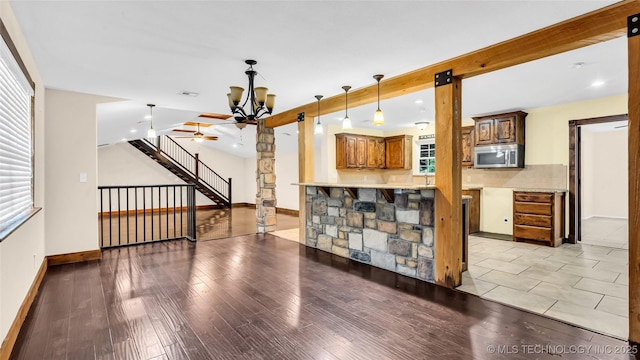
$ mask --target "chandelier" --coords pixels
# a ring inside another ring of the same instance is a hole
[[[271,114],[275,103],[275,94],[267,94],[268,90],[266,87],[258,87],[254,88],[254,78],[258,73],[252,67],[258,63],[254,60],[244,60],[250,66],[245,72],[249,80],[249,87],[244,102],[240,105],[243,96],[244,88],[236,86],[230,86],[230,93],[227,94],[230,108],[234,118],[237,123],[256,123],[256,120],[267,114]]]

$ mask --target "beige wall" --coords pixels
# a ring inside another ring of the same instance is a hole
[[[594,216],[603,217],[628,218],[628,128],[610,131],[590,131],[588,126],[581,128],[582,182],[582,218],[588,218]]]
[[[98,207],[97,196],[97,133],[96,108],[97,104],[121,100],[111,98],[65,91],[47,89],[45,107],[47,117],[46,142],[46,177],[45,192],[47,207],[45,226],[47,230],[46,255],[63,254],[98,249],[98,221],[96,211]],[[87,173],[87,182],[83,183],[79,181],[80,173]]]
[[[34,144],[35,151],[34,176],[34,195],[35,206],[44,208],[43,209],[0,243],[0,341],[4,339],[10,326],[32,283],[45,255],[45,216],[47,209],[45,202],[45,161],[44,88],[40,75],[22,34],[9,2],[0,1],[0,16],[10,35],[29,73],[36,85],[35,94],[35,113]]]

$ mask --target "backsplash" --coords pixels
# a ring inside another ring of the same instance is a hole
[[[550,164],[546,165],[528,165],[523,169],[462,169],[462,184],[481,184],[485,187],[504,188],[544,188],[567,189],[567,166],[560,164]]]
[[[550,164],[546,165],[528,165],[523,169],[462,169],[462,184],[480,184],[485,187],[504,188],[552,188],[567,189],[567,166],[560,164]],[[434,176],[413,175],[411,170],[337,170],[337,183],[373,184],[424,184],[426,180],[431,185],[435,180]]]

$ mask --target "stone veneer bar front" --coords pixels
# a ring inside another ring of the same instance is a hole
[[[419,186],[403,188],[382,185],[296,184],[306,186],[306,229],[305,244],[334,254],[429,282],[434,282],[434,186]]]

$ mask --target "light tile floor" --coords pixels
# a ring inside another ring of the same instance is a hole
[[[582,220],[582,244],[596,245],[624,249],[628,249],[628,223],[627,219],[616,219],[600,217],[593,217],[588,219]]]
[[[462,284],[458,290],[475,294],[481,297],[541,314],[596,331],[624,339],[628,338],[628,250],[615,248],[582,244],[567,244],[554,248],[538,245],[469,236],[469,268],[462,276]]]
[[[628,250],[599,246],[580,244],[564,244],[557,248],[470,236],[469,241],[469,270],[463,273],[461,286],[456,289],[475,294],[481,297],[541,314],[623,339],[628,338]],[[272,232],[273,235],[298,242],[298,228]]]

